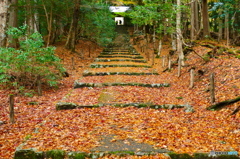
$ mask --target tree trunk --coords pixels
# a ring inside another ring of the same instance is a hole
[[[28,33],[30,34],[38,31],[37,28],[36,22],[35,15],[33,7],[31,3],[31,0],[26,0],[27,5],[26,8],[27,13],[26,14],[27,20],[26,18],[26,23],[28,26]]]
[[[219,12],[218,25],[218,35],[219,33],[218,37],[218,41],[222,40],[223,32],[223,22],[220,16],[222,13],[222,11]]]
[[[18,27],[18,5],[17,7],[18,3],[18,0],[12,0],[12,3],[10,9],[9,23],[7,24],[11,27]],[[9,47],[17,48],[19,47],[18,40],[19,39],[13,38],[10,36],[9,35],[8,46]]]
[[[191,3],[191,30],[190,34],[191,32],[190,38],[191,36],[191,40],[196,40],[198,31],[199,31],[199,13],[198,4],[197,0],[193,1]]]
[[[80,4],[81,0],[75,0],[74,10],[73,15],[72,23],[70,29],[67,42],[66,41],[65,47],[71,51],[74,52],[75,50],[75,45],[77,32],[79,16],[80,12]]]
[[[180,9],[181,4],[181,0],[177,0],[177,11],[176,20],[176,24],[177,40],[177,52],[179,56],[180,61],[179,59],[181,65],[184,65],[184,56],[182,48],[182,39],[181,24],[181,7]]]
[[[156,46],[156,28],[154,24],[153,27],[153,48],[155,52]]]
[[[195,6],[194,12],[194,16],[195,22],[194,25],[195,23],[196,34],[198,32],[200,28],[199,23],[200,25],[199,18],[199,13],[198,0],[195,0],[194,3],[194,8]]]
[[[227,47],[229,44],[229,13],[226,13],[225,18],[225,24],[224,37],[227,41]]]
[[[45,13],[47,23],[48,35],[46,41],[47,39],[46,44],[48,46],[49,46],[52,32],[52,22],[53,16],[52,18],[53,14],[52,15],[53,10],[51,6],[51,8],[50,15],[48,12],[45,4],[43,0],[42,1],[42,2]]]
[[[6,32],[8,20],[8,9],[10,4],[9,0],[1,0],[0,3],[0,47],[5,47],[6,45],[6,38],[7,36],[5,32]]]
[[[195,40],[194,39],[196,33],[195,24],[195,13],[194,15],[195,11],[195,4],[194,6],[195,2],[196,1],[192,1],[191,4],[191,22],[190,20],[191,26],[191,30],[190,34],[191,40]]]
[[[209,37],[210,37],[209,24],[208,8],[208,4],[207,0],[202,0],[202,13],[203,27],[203,36],[204,38]]]

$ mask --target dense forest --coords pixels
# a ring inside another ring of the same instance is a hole
[[[33,0],[35,1],[25,0],[14,0],[12,1],[4,0],[0,2],[1,25],[0,28],[0,46],[2,47],[1,58],[1,62],[5,66],[2,66],[0,71],[3,73],[9,71],[8,67],[14,63],[14,59],[9,57],[14,56],[10,53],[12,48],[22,48],[22,53],[18,53],[20,60],[24,52],[24,47],[30,46],[39,48],[43,46],[28,41],[20,42],[39,32],[39,37],[35,37],[33,41],[40,40],[39,42],[47,46],[53,45],[59,41],[65,41],[65,47],[73,52],[79,39],[85,39],[90,40],[102,46],[106,46],[110,44],[116,35],[114,17],[117,16],[122,16],[129,20],[128,25],[134,26],[134,36],[142,35],[146,44],[140,44],[143,50],[147,48],[149,42],[154,42],[153,49],[159,58],[162,46],[162,41],[168,39],[172,44],[172,50],[178,53],[182,64],[184,64],[184,58],[183,49],[187,46],[191,46],[195,40],[204,39],[213,39],[218,41],[225,40],[226,45],[240,45],[239,7],[239,0],[234,0],[210,1],[204,0],[200,1],[196,0],[192,1],[179,0],[175,1],[163,0],[165,1],[153,0],[136,0],[128,1],[124,0],[114,1],[80,0],[71,1],[69,0],[59,1]],[[122,13],[111,13],[108,6],[120,6],[130,6],[132,10]],[[1,80],[5,82],[10,78],[5,74],[1,74]],[[51,65],[57,65],[58,60],[53,57]],[[50,53],[41,59],[47,63],[47,56],[51,56]],[[63,68],[56,66],[57,70],[64,72]],[[17,66],[20,70],[24,63],[22,63]],[[5,56],[7,56],[11,59],[6,60]],[[36,50],[31,52],[35,55]],[[37,72],[37,67],[34,72]],[[30,53],[29,49],[27,52]]]

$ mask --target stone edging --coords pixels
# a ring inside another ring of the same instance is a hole
[[[74,83],[74,88],[92,87],[97,87],[112,86],[133,86],[146,87],[153,88],[166,87],[170,87],[170,84],[166,83],[161,84],[161,83],[152,84],[136,83],[80,83],[76,81]]]

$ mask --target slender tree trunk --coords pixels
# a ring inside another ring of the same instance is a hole
[[[154,24],[153,27],[153,46],[155,52],[156,46],[156,29]]]
[[[194,3],[194,9],[195,7],[194,12],[194,17],[195,22],[194,25],[195,23],[196,34],[198,32],[200,28],[199,23],[200,25],[199,18],[199,13],[198,0],[195,0]]]
[[[17,7],[18,3],[18,0],[12,0],[12,4],[10,8],[10,12],[9,21],[8,25],[11,27],[18,27],[18,5]],[[10,36],[9,37],[8,43],[8,47],[18,48],[19,47],[18,40],[19,39],[13,38]]]
[[[191,2],[191,23],[190,21],[191,25],[191,30],[190,34],[191,40],[196,40],[198,31],[199,31],[199,13],[198,4],[197,0],[195,0]]]
[[[218,20],[218,25],[219,23],[218,28],[218,32],[219,36],[218,37],[218,41],[222,40],[223,32],[223,22],[221,18],[222,17],[219,17]],[[220,11],[219,14],[220,16],[222,14],[222,11]]]
[[[176,20],[176,24],[177,40],[177,52],[179,56],[180,65],[184,65],[184,56],[182,48],[182,39],[181,24],[181,7],[180,9],[181,4],[181,0],[177,0],[177,11]]]
[[[9,0],[1,0],[0,3],[0,47],[5,47],[6,45],[7,40],[6,39],[7,36],[5,32],[6,32],[9,15],[8,17],[8,9],[10,5],[10,4]]]
[[[225,24],[224,37],[227,41],[227,47],[229,44],[229,13],[226,13],[225,18]]]
[[[208,8],[208,1],[206,0],[202,0],[202,13],[203,27],[203,35],[204,39],[206,37],[210,37],[209,24]]]
[[[47,24],[48,34],[46,43],[47,47],[50,43],[51,36],[52,32],[52,27],[53,13],[52,14],[53,10],[51,6],[51,8],[50,15],[48,12],[45,4],[43,0],[42,1],[42,2],[45,13]]]
[[[194,15],[195,11],[195,1],[192,1],[191,4],[191,23],[190,21],[191,25],[191,30],[190,34],[191,40],[195,40],[194,39],[196,33],[195,24],[195,13]]]
[[[72,22],[68,37],[68,39],[65,45],[65,47],[73,52],[75,51],[75,45],[78,25],[79,16],[80,12],[80,6],[81,0],[75,0],[75,4],[74,9]]]
[[[26,23],[28,26],[28,33],[30,34],[38,31],[37,28],[35,17],[34,9],[31,3],[31,0],[26,0],[27,5],[26,8],[27,13],[26,18],[27,16]]]

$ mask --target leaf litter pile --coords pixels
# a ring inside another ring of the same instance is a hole
[[[210,111],[205,109],[210,106],[209,79],[210,73],[215,72],[216,92],[216,102],[220,102],[226,100],[235,98],[240,95],[240,60],[234,57],[226,55],[220,55],[217,59],[213,59],[206,63],[198,56],[194,54],[189,54],[186,62],[187,66],[183,68],[181,77],[177,78],[177,67],[173,67],[171,71],[162,72],[165,68],[161,68],[161,59],[156,60],[156,64],[152,70],[157,71],[161,75],[137,76],[116,75],[102,76],[92,76],[82,77],[83,70],[94,69],[88,67],[102,50],[97,48],[92,56],[86,59],[82,59],[76,54],[71,54],[58,45],[57,53],[63,60],[64,64],[68,70],[70,77],[64,78],[61,83],[58,89],[54,89],[44,88],[43,96],[25,97],[20,95],[15,97],[15,123],[10,125],[8,117],[8,94],[13,93],[3,89],[0,90],[0,121],[4,122],[0,126],[0,159],[7,159],[12,158],[15,150],[22,143],[26,143],[21,149],[35,148],[39,151],[45,151],[55,149],[59,149],[69,151],[78,151],[89,152],[96,147],[100,146],[103,136],[114,135],[114,138],[110,141],[113,143],[119,140],[127,141],[127,139],[131,139],[139,143],[146,143],[153,146],[156,149],[165,149],[179,153],[190,153],[201,152],[208,153],[213,150],[216,151],[240,151],[240,113],[229,115],[239,106],[239,102],[218,111]],[[55,106],[58,101],[76,103],[80,105],[92,105],[100,103],[138,103],[161,104],[181,104],[190,105],[194,108],[195,112],[191,113],[187,113],[182,109],[158,109],[127,107],[125,108],[106,106],[98,108],[84,108],[80,109],[56,111]],[[111,83],[116,82],[131,83],[144,83],[148,84],[161,83],[169,83],[171,87],[152,88],[132,86],[88,87],[77,89],[72,88],[75,80],[84,83]],[[194,88],[189,88],[189,69],[195,67],[196,74]],[[195,49],[198,54],[203,55],[209,50],[201,46],[197,46]],[[151,158],[148,156],[133,156],[128,158]],[[160,154],[151,157],[154,158],[168,158]],[[106,72],[113,68],[100,68],[99,70]],[[143,68],[129,68],[130,71],[138,71]],[[72,56],[75,60],[75,69],[72,68]],[[121,158],[110,155],[103,158]],[[199,70],[205,73],[198,75]],[[84,41],[80,47],[83,47]]]

